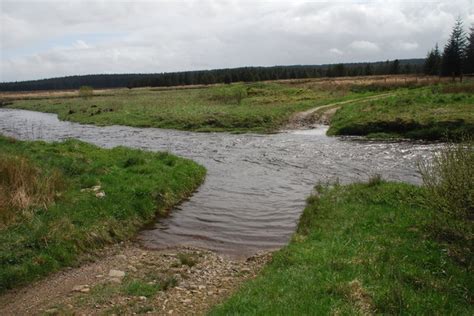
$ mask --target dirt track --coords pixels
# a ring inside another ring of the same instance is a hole
[[[284,130],[307,129],[315,128],[317,124],[318,125],[329,125],[331,118],[342,105],[353,103],[360,103],[387,97],[393,95],[393,93],[386,93],[373,96],[351,100],[336,102],[317,107],[301,112],[294,114],[290,119]]]
[[[41,315],[45,314],[60,315],[85,315],[111,313],[116,314],[189,315],[202,314],[234,292],[244,280],[254,277],[270,258],[271,254],[256,255],[245,260],[237,261],[230,260],[208,251],[185,248],[157,251],[144,249],[135,244],[123,244],[114,246],[105,250],[100,258],[94,262],[59,272],[30,285],[7,293],[0,297],[0,315]],[[137,280],[143,284],[151,284],[157,280],[160,285],[166,280],[174,280],[168,283],[169,288],[147,297],[145,291],[141,296],[139,291],[133,295],[127,292],[127,284]],[[189,258],[193,263],[191,267],[182,263],[180,257]]]

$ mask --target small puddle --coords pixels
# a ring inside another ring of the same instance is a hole
[[[108,148],[120,145],[155,151],[168,151],[180,156],[192,159],[205,166],[208,170],[206,181],[190,199],[177,207],[167,218],[162,218],[155,224],[142,231],[137,238],[147,247],[160,249],[179,245],[204,248],[235,257],[245,257],[262,250],[276,249],[286,244],[294,231],[308,195],[317,181],[333,181],[337,179],[343,183],[367,179],[371,174],[379,173],[386,179],[416,183],[421,183],[416,168],[416,160],[430,156],[438,145],[407,142],[389,142],[361,141],[325,136],[326,127],[303,131],[291,131],[268,135],[213,133],[197,133],[149,128],[135,128],[123,126],[102,127],[59,121],[56,115],[22,110],[0,109],[0,133],[22,139],[62,140],[69,138],[75,138]]]

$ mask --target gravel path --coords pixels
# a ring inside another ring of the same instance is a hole
[[[179,315],[195,315],[203,314],[216,304],[220,302],[236,290],[243,281],[254,277],[271,257],[270,253],[253,256],[244,260],[231,260],[209,251],[187,248],[182,248],[159,251],[143,249],[139,245],[130,243],[113,246],[105,250],[99,258],[92,262],[84,264],[77,268],[69,268],[28,286],[6,293],[0,297],[0,315],[57,315],[128,314]]]

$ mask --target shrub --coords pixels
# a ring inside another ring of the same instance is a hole
[[[447,145],[436,155],[431,163],[426,162],[418,164],[426,191],[426,203],[435,210],[439,211],[439,215],[433,218],[430,230],[434,237],[447,244],[448,254],[460,264],[469,268],[473,264],[474,240],[474,153],[473,140],[467,142]]]
[[[79,96],[83,98],[88,98],[93,96],[93,88],[90,86],[81,86],[79,90]]]
[[[230,86],[224,86],[213,89],[211,99],[213,100],[220,101],[226,103],[236,103],[240,105],[243,99],[248,96],[247,89],[244,85],[232,85]]]
[[[419,168],[423,181],[424,185],[428,191],[433,205],[440,210],[460,219],[474,220],[474,151],[473,140],[469,141],[457,144],[447,144],[440,152],[436,154],[431,162],[423,162],[419,164]]]

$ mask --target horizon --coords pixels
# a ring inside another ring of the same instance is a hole
[[[14,81],[0,81],[0,84],[19,83],[24,82],[35,81],[39,81],[72,77],[95,76],[109,75],[111,76],[118,75],[116,76],[125,75],[155,75],[177,73],[211,71],[231,69],[252,68],[261,68],[284,67],[318,67],[333,66],[341,64],[343,65],[358,64],[371,64],[384,63],[388,61],[392,62],[395,60],[403,61],[412,60],[422,60],[426,57],[415,57],[413,58],[398,59],[388,60],[364,61],[360,62],[345,62],[325,64],[311,64],[307,65],[301,64],[284,65],[256,66],[241,66],[229,68],[195,69],[197,70],[181,70],[169,72],[161,72],[139,73],[90,73],[77,75],[77,74],[68,75],[62,76],[50,77],[35,79],[24,80]]]
[[[263,67],[352,63],[370,63],[388,60],[424,58],[436,42],[443,48],[456,18],[460,15],[466,29],[474,22],[473,0],[439,1],[425,1],[421,3],[409,3],[402,1],[339,1],[335,2],[295,1],[288,3],[278,0],[255,3],[245,0],[218,2],[210,0],[173,2],[165,1],[150,2],[146,1],[125,2],[109,1],[73,1],[66,3],[53,0],[43,1],[1,1],[1,41],[0,82],[4,83],[96,74],[149,74],[249,67]]]

